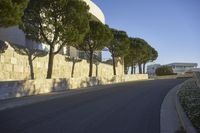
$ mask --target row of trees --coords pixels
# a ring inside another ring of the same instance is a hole
[[[140,74],[145,73],[146,65],[148,62],[152,62],[157,59],[158,55],[158,52],[152,47],[143,39],[139,38],[130,38],[130,42],[129,53],[127,54],[126,55],[124,59],[125,71],[125,73],[129,73],[128,72],[129,67],[131,67],[131,74],[136,73],[136,66],[138,66]]]
[[[26,9],[27,1],[23,0],[4,0],[4,7],[6,4],[21,5],[16,15],[20,18],[22,17],[21,22],[17,19],[7,19],[10,17],[9,15],[5,17],[4,21],[0,22],[0,27],[6,27],[18,24],[20,28],[25,32],[27,38],[33,41],[40,43],[44,43],[49,45],[49,57],[47,74],[47,78],[51,78],[52,75],[54,56],[59,53],[62,48],[66,46],[71,46],[75,47],[79,50],[85,51],[88,56],[89,62],[89,78],[92,74],[94,59],[94,52],[99,51],[106,47],[108,48],[112,55],[113,61],[113,74],[116,75],[117,74],[115,65],[118,57],[125,58],[125,68],[132,67],[132,70],[137,64],[139,67],[140,73],[142,73],[142,63],[143,65],[143,73],[145,73],[145,64],[156,59],[158,55],[157,51],[153,48],[145,41],[143,39],[135,38],[130,38],[125,31],[121,31],[111,28],[107,25],[102,24],[101,22],[93,21],[89,12],[89,8],[87,4],[81,0],[42,0],[38,1],[34,0],[30,0]],[[43,56],[46,54],[36,54],[36,52],[30,52],[26,50],[22,50],[21,54],[25,54],[29,56],[29,60],[33,60],[32,55],[38,55]],[[4,11],[0,9],[0,16],[3,16]],[[33,68],[31,74],[31,78],[34,78]],[[73,58],[73,68],[75,65],[75,61]],[[10,23],[6,24],[6,19]],[[73,70],[72,72],[72,78],[73,76]],[[0,7],[2,6],[0,3]]]

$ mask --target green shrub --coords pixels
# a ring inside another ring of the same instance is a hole
[[[159,76],[170,75],[174,75],[172,67],[168,66],[163,66],[156,69],[156,75]]]

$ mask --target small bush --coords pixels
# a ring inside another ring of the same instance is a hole
[[[173,72],[173,71],[172,67],[168,66],[163,66],[156,69],[156,75],[159,76],[171,75],[175,75]]]

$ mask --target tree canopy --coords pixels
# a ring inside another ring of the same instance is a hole
[[[89,77],[93,76],[92,75],[93,61],[94,53],[95,51],[99,51],[103,49],[104,47],[108,46],[108,45],[112,38],[113,37],[111,32],[108,26],[103,24],[100,22],[94,21],[90,21],[89,23],[90,29],[89,31],[84,38],[84,40],[83,42],[76,45],[76,48],[80,50],[85,51],[85,52],[89,58],[90,63],[89,72]]]
[[[27,4],[29,0],[0,0],[0,27],[8,27],[18,25],[21,21],[21,17],[23,16],[24,10],[27,6]]]
[[[155,72],[157,76],[171,75],[174,75],[172,67],[168,66],[164,66],[157,68]]]
[[[133,67],[135,67],[135,65],[138,65],[139,69],[139,73],[145,73],[145,67],[146,63],[151,62],[157,59],[158,55],[158,52],[143,39],[139,38],[130,38],[130,45],[129,54],[125,57],[125,61],[126,65],[125,63],[126,66],[131,66],[132,68],[132,72],[130,73],[133,73]],[[142,63],[143,65],[143,71],[142,68]],[[127,61],[131,61],[131,63],[129,62]]]
[[[90,20],[89,8],[86,3],[80,0],[31,0],[22,18],[23,24],[20,26],[22,30],[26,33],[26,37],[31,40],[44,43],[50,46],[49,57],[48,69],[47,74],[47,78],[52,78],[53,63],[54,55],[58,54],[59,52],[64,46],[69,45],[74,45],[74,44],[82,42],[85,35],[89,28],[89,18]]]
[[[117,57],[121,57],[123,58],[127,53],[128,55],[129,47],[129,42],[130,44],[129,39],[127,33],[124,31],[119,31],[115,29],[111,29],[113,35],[113,39],[112,40],[108,46],[108,48],[112,56],[113,62],[113,74],[116,75],[116,68],[115,64],[116,64],[115,58]]]

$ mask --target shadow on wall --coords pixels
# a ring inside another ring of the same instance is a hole
[[[40,79],[32,80],[12,81],[1,81],[0,84],[0,100],[18,97],[28,96],[35,95],[43,94],[52,92],[65,91],[71,89],[81,88],[94,86],[106,84],[110,84],[116,82],[116,77],[114,77],[110,79],[104,78],[105,79],[101,78],[92,77],[90,78],[82,78],[58,79]]]
[[[69,88],[69,80],[67,79],[43,79],[45,80],[39,79],[41,80],[32,80],[14,81],[8,81],[0,82],[0,100],[11,98],[27,96],[42,94],[53,92],[62,91],[68,90]]]
[[[53,92],[64,91],[71,89],[74,89],[87,87],[101,85],[116,83],[124,82],[129,81],[141,80],[148,79],[148,75],[144,74],[140,74],[142,75],[131,75],[115,76],[111,78],[105,77],[93,77],[89,78],[87,77],[73,78],[65,79],[67,78],[53,79],[40,79],[32,80],[12,81],[3,81],[5,82],[0,81],[0,100],[18,97],[28,96],[42,94]]]

